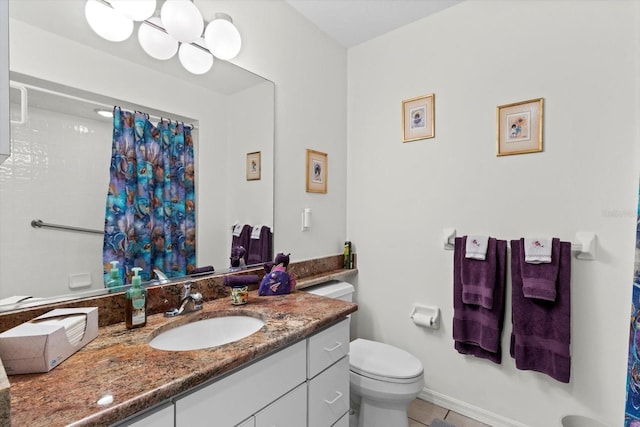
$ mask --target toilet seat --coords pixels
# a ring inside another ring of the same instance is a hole
[[[423,367],[420,361],[416,357],[405,351],[387,344],[363,339],[356,339],[350,343],[350,369],[353,373],[379,381],[394,383],[411,383],[421,379],[423,373]]]

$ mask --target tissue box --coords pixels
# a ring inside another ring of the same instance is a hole
[[[95,338],[98,334],[98,310],[96,306],[87,308],[71,308],[55,309],[0,334],[0,357],[8,375],[33,373],[48,372]]]

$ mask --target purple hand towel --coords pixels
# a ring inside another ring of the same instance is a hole
[[[472,355],[481,358],[487,359],[497,364],[501,364],[501,340],[505,309],[506,258],[507,248],[507,242],[503,240],[496,240],[495,266],[496,270],[494,275],[495,279],[492,309],[488,309],[478,305],[464,304],[462,300],[463,290],[461,276],[462,263],[465,256],[465,245],[462,238],[456,238],[454,249],[454,288],[453,297],[454,308],[453,329],[454,347],[459,353]]]
[[[258,239],[250,239],[248,248],[247,265],[252,265],[270,261],[272,260],[272,234],[270,228],[262,225]]]
[[[192,275],[201,274],[210,272],[214,272],[215,270],[213,266],[209,265],[210,266],[204,266],[195,268],[191,270],[189,274]]]
[[[243,226],[239,236],[232,235],[232,240],[231,249],[232,251],[237,247],[241,246],[245,249],[249,247],[250,238],[252,227],[247,224],[243,225]],[[247,261],[247,252],[242,256],[246,265]]]
[[[481,260],[470,258],[463,256],[461,264],[462,298],[463,303],[470,304],[479,305],[487,309],[492,309],[493,304],[494,286],[496,282],[496,238],[489,238],[488,241],[485,260]],[[463,251],[466,246],[467,236],[462,236]]]
[[[250,274],[248,275],[240,275],[226,276],[224,279],[224,286],[241,286],[253,284],[260,282],[259,276]]]
[[[517,368],[523,370],[534,370],[544,373],[561,382],[568,383],[570,378],[571,357],[570,352],[570,313],[571,309],[570,292],[571,266],[571,244],[567,242],[560,242],[559,246],[557,292],[555,301],[549,301],[525,297],[522,289],[523,283],[521,270],[523,262],[521,240],[511,240],[512,291],[512,328],[510,352],[516,363]]]
[[[556,299],[556,284],[558,276],[560,252],[560,241],[557,237],[552,239],[551,263],[546,263],[534,264],[525,262],[524,243],[524,238],[520,238],[520,262],[522,282],[523,286],[522,289],[525,297],[553,301]]]

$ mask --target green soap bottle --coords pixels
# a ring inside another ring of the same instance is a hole
[[[106,283],[106,286],[110,292],[121,291],[124,285],[123,281],[120,276],[120,273],[118,267],[118,261],[111,261],[111,265],[112,267],[109,274],[109,277]]]
[[[146,289],[141,286],[141,278],[138,274],[142,269],[139,267],[135,267],[131,269],[134,273],[132,279],[131,286],[126,293],[125,316],[125,321],[127,329],[131,329],[145,326],[147,321],[146,317],[147,301]]]

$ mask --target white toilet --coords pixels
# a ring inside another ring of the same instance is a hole
[[[417,396],[424,386],[423,366],[416,357],[405,351],[387,344],[363,339],[356,339],[350,343],[349,359],[350,363],[350,390],[353,414],[350,423],[351,427],[408,427],[407,410],[408,406]],[[347,301],[351,301],[354,288],[349,282],[332,281],[303,290],[315,294]]]

